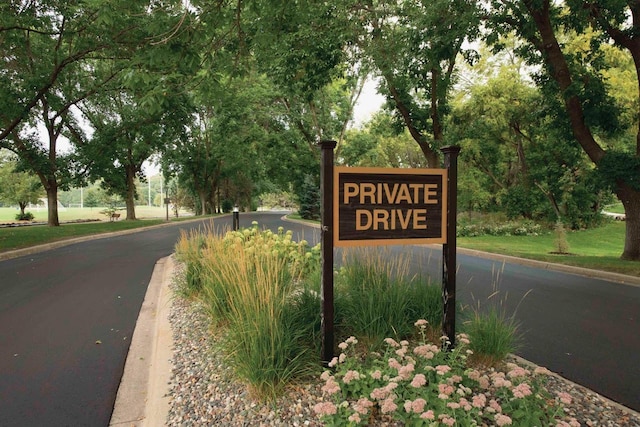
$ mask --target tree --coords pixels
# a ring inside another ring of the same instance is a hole
[[[24,218],[27,205],[31,203],[36,204],[40,204],[40,198],[45,194],[38,178],[28,173],[17,171],[17,161],[0,157],[0,200],[11,205],[18,205],[20,210],[20,216]]]
[[[362,4],[362,12],[366,20],[367,38],[361,38],[362,48],[383,79],[382,91],[387,97],[388,105],[396,112],[398,123],[405,127],[421,149],[430,167],[440,167],[438,150],[445,141],[444,118],[448,112],[448,102],[449,92],[454,82],[456,62],[461,57],[471,61],[475,56],[473,50],[463,48],[464,40],[474,40],[477,33],[479,19],[475,2],[465,0],[403,1],[392,3],[371,0]]]
[[[543,66],[538,80],[548,99],[556,99],[563,108],[565,128],[570,130],[575,141],[597,167],[624,206],[627,219],[623,259],[640,261],[640,155],[640,123],[637,119],[640,108],[640,102],[635,105],[636,125],[635,140],[622,147],[609,148],[598,141],[599,134],[618,130],[617,110],[601,70],[603,63],[598,47],[604,43],[611,43],[628,53],[633,59],[636,71],[636,79],[640,88],[640,5],[636,2],[620,2],[603,0],[590,2],[574,0],[566,3],[555,3],[548,0],[520,0],[508,1],[496,0],[491,2],[492,10],[490,41],[497,42],[499,34],[512,31],[528,43],[522,51],[529,61]],[[585,51],[568,53],[565,41],[571,31],[581,35],[592,30],[595,34]]]
[[[48,225],[59,226],[57,207],[57,192],[70,184],[75,165],[70,162],[73,157],[60,155],[58,148],[59,139],[74,122],[73,108],[78,102],[91,96],[109,83],[121,72],[122,68],[114,67],[103,73],[95,73],[96,64],[105,59],[119,58],[121,66],[139,48],[150,42],[139,30],[148,22],[148,2],[143,0],[79,2],[64,2],[46,0],[38,2],[9,1],[0,5],[0,51],[3,55],[4,69],[0,76],[0,136],[0,147],[8,148],[19,155],[23,165],[38,176],[47,193],[48,203]]]
[[[415,143],[408,130],[404,129],[399,131],[394,125],[392,117],[387,112],[379,112],[360,130],[351,130],[347,132],[344,145],[337,155],[340,163],[350,166],[403,168],[401,167],[421,168],[427,166],[427,161],[422,151]]]

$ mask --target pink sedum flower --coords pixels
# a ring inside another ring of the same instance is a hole
[[[444,415],[440,420],[441,423],[445,425],[451,426],[455,425],[456,421],[455,418],[453,418],[447,415]]]
[[[340,391],[340,387],[338,383],[335,381],[333,377],[332,377],[327,380],[325,384],[322,388],[322,391],[328,394],[328,395],[332,395],[335,394]]]
[[[361,419],[359,414],[357,413],[355,413],[348,417],[348,421],[352,422],[357,424],[361,422]]]
[[[512,389],[512,392],[515,398],[523,398],[532,395],[532,391],[529,384],[527,383],[522,383]]]
[[[314,412],[320,416],[331,415],[333,415],[337,413],[337,409],[336,405],[331,402],[320,402],[314,406]]]
[[[410,384],[412,387],[417,388],[421,387],[425,385],[426,385],[426,378],[424,374],[416,374]]]
[[[360,398],[353,406],[355,411],[360,414],[365,415],[368,413],[370,408],[374,406],[374,403],[369,400],[370,399],[364,398]]]
[[[530,373],[529,371],[523,368],[516,366],[507,373],[508,378],[518,378],[527,377]]]
[[[483,394],[479,394],[472,397],[472,405],[473,407],[481,409],[485,407],[486,403],[487,400],[485,395]]]
[[[412,374],[415,369],[415,365],[411,363],[407,364],[409,365],[401,366],[398,372],[399,375],[402,379],[407,380],[411,378]]]
[[[489,402],[489,409],[490,409],[495,412],[500,413],[502,412],[502,408],[501,407],[497,401],[493,399],[492,398]]]
[[[384,341],[386,344],[392,347],[397,348],[395,347],[400,347],[400,345],[398,342],[391,338],[385,338]]]
[[[421,414],[420,418],[423,419],[430,420],[434,420],[435,418],[435,414],[433,410],[429,410]]]
[[[400,370],[402,366],[395,358],[390,358],[388,361],[388,366],[393,369]]]
[[[348,384],[351,382],[355,380],[359,380],[360,379],[360,375],[357,371],[353,370],[348,370],[345,374],[343,378],[343,383]]]
[[[496,425],[500,427],[503,426],[508,425],[512,425],[512,419],[509,417],[505,415],[501,414],[496,414],[494,420],[495,418]]]
[[[420,329],[424,329],[427,327],[428,323],[428,321],[424,319],[419,319],[413,324],[417,327],[422,328]]]
[[[572,400],[572,399],[571,395],[565,392],[558,392],[557,395],[561,402],[568,405],[569,404],[571,404]]]
[[[396,411],[397,407],[397,406],[392,398],[388,398],[384,400],[383,400],[380,406],[380,409],[382,413],[387,414]]]
[[[436,367],[436,373],[440,375],[443,375],[450,371],[451,371],[451,367],[447,365],[439,365],[437,366]]]

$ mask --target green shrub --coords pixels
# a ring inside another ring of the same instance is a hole
[[[21,213],[16,214],[15,219],[19,221],[31,221],[34,219],[34,215],[30,212],[24,212],[26,213],[19,212]]]
[[[211,229],[202,234],[183,235],[177,246],[177,258],[185,263],[185,277],[183,286],[190,294],[200,297],[208,309],[214,324],[225,327],[224,350],[237,376],[249,384],[250,391],[258,398],[269,400],[276,396],[291,379],[303,376],[320,366],[316,338],[319,333],[320,301],[311,277],[318,272],[319,245],[311,249],[306,241],[292,242],[292,233],[279,229],[277,233],[259,230],[257,223],[250,228],[228,233],[219,238]]]
[[[299,214],[303,219],[314,220],[320,220],[320,186],[318,181],[313,175],[306,175],[299,194]]]

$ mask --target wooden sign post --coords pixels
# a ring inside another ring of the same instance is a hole
[[[333,279],[334,252],[333,237],[333,199],[332,195],[333,189],[333,151],[337,145],[336,141],[320,141],[321,155],[321,253],[322,257],[321,264],[321,289],[322,305],[321,328],[322,342],[321,346],[322,360],[326,365],[333,359],[334,346],[334,312]]]
[[[461,148],[457,146],[451,146],[440,149],[444,154],[444,165],[448,172],[448,198],[446,234],[446,241],[443,245],[443,259],[442,263],[443,269],[442,287],[443,291],[443,319],[442,326],[443,336],[447,337],[450,343],[449,348],[453,349],[455,345],[455,323],[456,301],[456,276],[457,262],[456,251],[457,241],[456,237],[457,219],[457,158]]]

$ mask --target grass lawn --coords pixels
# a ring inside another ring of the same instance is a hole
[[[105,207],[99,207],[87,208],[68,208],[60,209],[58,213],[60,222],[82,219],[94,219],[105,220],[106,216],[99,212],[105,209]],[[138,219],[159,218],[166,218],[166,208],[162,207],[148,206],[136,206],[136,216]],[[15,217],[20,211],[16,208],[10,208],[4,207],[0,209],[0,223],[15,222]],[[40,222],[47,222],[47,211],[44,207],[36,208],[26,209],[25,212],[31,212],[34,216],[34,220]],[[121,218],[125,218],[126,212],[125,208],[118,211],[122,214]],[[170,216],[173,213],[169,212]]]
[[[552,233],[536,236],[500,236],[458,237],[457,242],[459,247],[556,263],[614,272],[636,276],[640,276],[640,262],[626,261],[620,260],[624,245],[625,227],[624,222],[616,221],[599,228],[581,231],[566,232],[570,255],[560,255],[552,254],[556,247],[555,243],[556,235]]]
[[[105,215],[100,213],[103,208],[69,208],[59,212],[59,218],[62,223],[60,227],[49,227],[42,225],[0,228],[0,252],[32,246],[81,236],[119,231],[150,226],[165,223],[166,213],[165,208],[141,206],[136,208],[136,217],[143,220],[137,221],[128,221],[120,220],[112,222],[107,221]],[[16,209],[10,208],[0,208],[0,223],[8,223],[15,222]],[[36,221],[47,222],[47,212],[42,208],[39,212],[34,209],[29,211],[33,213]],[[80,220],[97,219],[102,221],[82,223],[64,223],[64,221]],[[181,217],[177,219],[170,214],[170,221],[189,219],[193,217]],[[125,215],[125,211],[121,211],[122,219]]]

